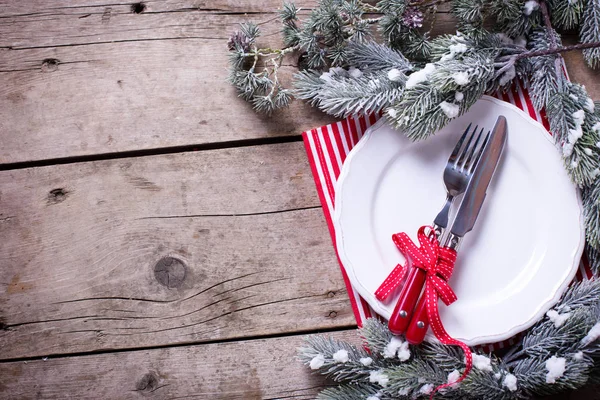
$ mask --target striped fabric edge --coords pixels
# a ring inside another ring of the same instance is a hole
[[[372,114],[367,116],[351,116],[341,121],[304,132],[302,134],[307,155],[325,217],[358,327],[362,326],[363,321],[367,318],[375,317],[384,320],[384,318],[375,313],[369,305],[352,286],[337,251],[336,240],[332,217],[334,213],[335,197],[335,186],[344,162],[349,153],[362,137],[368,128],[377,122],[381,115]],[[512,89],[506,92],[496,92],[494,97],[512,104],[524,111],[533,119],[539,122],[549,131],[550,126],[544,110],[538,112],[534,107],[527,88],[527,84],[523,82],[517,82]],[[516,336],[501,342],[477,346],[487,352],[495,351],[511,346],[516,343],[520,335]],[[592,278],[592,273],[584,255],[581,261],[576,276],[576,281]]]

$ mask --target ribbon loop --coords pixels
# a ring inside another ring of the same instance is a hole
[[[440,247],[434,228],[425,225],[419,229],[417,236],[420,247],[415,244],[405,232],[392,235],[392,240],[407,260],[404,266],[398,264],[375,293],[377,299],[382,301],[389,297],[393,290],[400,285],[410,266],[423,269],[426,273],[425,290],[423,295],[426,296],[427,314],[433,333],[442,344],[459,346],[465,352],[466,365],[465,370],[461,376],[454,384],[463,381],[472,369],[472,353],[466,344],[451,337],[445,329],[439,316],[438,303],[438,297],[448,306],[457,300],[457,296],[447,282],[451,277],[456,259],[456,251],[447,247]],[[438,390],[451,386],[450,384],[444,384],[439,386],[431,393],[431,399]]]

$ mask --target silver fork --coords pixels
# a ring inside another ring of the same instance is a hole
[[[484,147],[489,139],[490,131],[486,134],[480,147],[479,144],[482,139],[484,131],[483,127],[477,134],[478,125],[471,131],[470,123],[454,148],[448,160],[443,174],[443,178],[447,193],[446,201],[442,209],[435,218],[433,226],[439,241],[449,223],[449,211],[454,199],[465,191],[472,176],[474,169],[482,155]],[[426,276],[426,272],[420,268],[412,267],[402,289],[397,303],[388,323],[388,327],[392,333],[398,335],[406,332],[415,306],[419,298]]]
[[[470,129],[472,124],[469,124],[454,148],[449,158],[443,173],[443,180],[446,187],[447,195],[445,203],[442,209],[437,215],[434,221],[434,228],[438,238],[441,238],[449,221],[449,213],[451,205],[455,197],[464,193],[472,175],[474,168],[477,164],[487,141],[489,138],[489,131],[486,136],[482,145],[478,148],[478,144],[483,136],[484,128],[482,128],[477,135],[478,125],[472,130],[469,136]],[[473,140],[476,134],[475,143]],[[466,139],[466,145],[463,145]]]

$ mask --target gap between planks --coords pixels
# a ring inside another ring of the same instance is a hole
[[[233,343],[243,343],[273,339],[305,337],[309,335],[322,334],[341,334],[355,332],[358,327],[357,325],[348,324],[348,325],[302,331],[277,333],[260,335],[245,337],[243,339],[237,338],[228,338],[186,343],[178,343],[149,346],[143,346],[119,349],[103,349],[70,353],[59,353],[48,356],[39,356],[21,357],[5,359],[0,358],[0,365],[8,363],[21,362],[37,361],[41,359],[58,359],[84,357],[94,355],[135,352],[140,351],[193,347],[209,345]]]
[[[313,399],[319,391],[332,384],[322,376],[311,374],[309,368],[297,360],[297,348],[303,345],[303,338],[296,335],[234,342],[97,354],[92,354],[79,357],[50,358],[0,363],[0,392],[19,399],[40,398],[64,398],[66,394],[74,398],[103,398],[138,399],[142,396],[164,399],[194,398],[259,400],[276,399]],[[338,330],[327,334],[339,340],[349,341],[356,346],[360,346],[361,341],[354,330]]]
[[[4,171],[20,169],[89,162],[127,158],[133,158],[182,153],[204,151],[236,148],[299,142],[303,140],[301,135],[295,135],[293,136],[281,136],[261,138],[234,140],[221,142],[192,144],[187,145],[168,147],[143,149],[109,153],[102,153],[78,156],[65,157],[44,159],[29,161],[9,163],[0,163],[0,171]]]

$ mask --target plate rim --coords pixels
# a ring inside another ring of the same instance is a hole
[[[351,283],[360,296],[364,298],[370,307],[381,316],[389,312],[383,309],[380,303],[370,291],[365,288],[355,275],[355,268],[345,267],[353,265],[345,251],[342,230],[340,226],[340,222],[343,200],[338,194],[349,172],[352,160],[373,136],[373,133],[388,123],[384,116],[365,132],[363,136],[348,154],[335,184],[335,191],[334,214],[332,219],[334,228],[337,252]],[[579,242],[572,263],[571,268],[565,279],[555,292],[551,299],[537,306],[531,318],[521,324],[514,326],[507,331],[492,335],[482,335],[463,341],[470,346],[502,342],[529,328],[543,317],[547,311],[553,307],[560,299],[576,275],[585,246],[585,231],[584,218],[580,191],[571,180],[572,187],[576,194],[579,217]],[[544,132],[543,136],[556,150],[556,146],[552,137],[541,123],[531,117],[528,113],[512,104],[484,94],[478,101],[482,100],[491,102],[498,106],[505,107],[518,114],[534,126]],[[426,334],[426,340],[437,341],[430,331]]]

